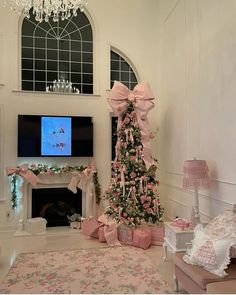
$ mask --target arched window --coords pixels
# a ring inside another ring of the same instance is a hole
[[[133,89],[136,84],[138,83],[137,80],[138,80],[136,76],[134,71],[127,61],[119,54],[112,50],[111,49],[110,56],[110,75],[111,79],[110,84],[111,89],[115,80],[119,81],[126,85],[129,89]]]
[[[71,81],[73,86],[79,89],[81,93],[93,93],[93,35],[91,25],[86,15],[82,12],[78,11],[78,15],[76,17],[72,15],[68,20],[54,22],[51,17],[48,22],[37,23],[32,16],[30,19],[25,18],[22,25],[22,90],[41,91],[45,91],[47,86],[52,85],[53,81],[58,79]]]

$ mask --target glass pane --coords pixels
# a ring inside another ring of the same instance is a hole
[[[59,60],[69,61],[69,52],[67,51],[60,51],[59,54]]]
[[[59,65],[59,69],[60,73],[61,71],[65,72],[69,72],[69,63],[64,62],[60,62]]]
[[[90,53],[82,53],[82,58],[83,62],[91,62],[92,64],[93,60],[93,55]]]
[[[71,50],[74,51],[82,51],[82,43],[81,42],[71,41]]]
[[[137,82],[137,81],[136,77],[134,73],[131,73],[130,76],[132,82]]]
[[[46,83],[42,82],[36,82],[35,85],[35,91],[46,91]]]
[[[22,57],[29,58],[33,58],[33,48],[22,48]]]
[[[80,74],[76,74],[72,73],[71,76],[71,81],[73,84],[76,83],[81,83],[81,75]]]
[[[69,50],[70,46],[69,47],[70,43],[69,45],[70,42],[66,40],[60,40],[59,42],[59,46],[60,50]]]
[[[33,80],[33,71],[27,70],[22,70],[22,80]]]
[[[47,69],[50,70],[57,71],[57,67],[58,65],[57,61],[48,61],[47,64]]]
[[[82,65],[82,69],[84,73],[93,73],[93,64],[91,63],[83,63]]]
[[[115,80],[119,81],[120,80],[119,76],[119,72],[111,71],[111,80]]]
[[[35,38],[34,41],[35,39],[34,43],[35,41],[35,47],[38,48],[45,48],[45,43],[46,39],[42,38]]]
[[[35,74],[35,80],[38,81],[45,81],[46,77],[46,75],[44,71],[36,71]]]
[[[23,81],[22,82],[22,90],[34,91],[33,90],[33,82]]]
[[[33,41],[32,37],[22,37],[22,46],[25,47],[33,47]]]
[[[38,59],[45,59],[45,50],[43,49],[35,49],[35,58]]]
[[[128,64],[129,63],[123,62],[121,62],[121,70],[124,71],[129,71],[130,67]]]
[[[71,66],[71,71],[74,72],[81,72],[81,64],[79,63],[72,63]]]
[[[38,70],[45,70],[46,62],[43,60],[35,60],[35,69]]]
[[[47,59],[56,60],[58,59],[58,52],[55,50],[47,50]]]
[[[34,34],[35,24],[30,22],[30,21],[25,18],[23,21],[22,28],[22,35],[27,36],[31,36],[31,38]]]
[[[93,92],[93,85],[83,85],[82,88],[81,93],[83,93],[92,94]]]
[[[46,41],[46,45],[47,49],[55,49],[59,48],[58,40],[54,39],[47,39]]]
[[[47,81],[53,81],[58,79],[58,73],[56,72],[47,72]]]
[[[92,38],[92,33],[91,26],[86,26],[82,28],[81,28],[80,32],[82,33],[82,40],[87,41],[92,41],[93,37]]]
[[[33,69],[33,60],[31,59],[22,59],[22,69]]]
[[[83,83],[90,84],[94,83],[93,82],[93,75],[89,74],[91,75],[87,74],[83,74]]]
[[[112,51],[111,52],[111,60],[119,60],[119,55]]]
[[[117,72],[120,68],[120,62],[118,61],[111,61],[111,70],[116,70]]]
[[[81,62],[81,53],[77,52],[71,52],[71,61],[74,62],[72,61]]]
[[[125,81],[129,81],[129,72],[121,72],[121,80]]]
[[[93,52],[93,43],[87,42],[83,42],[82,45],[82,50],[86,52]]]

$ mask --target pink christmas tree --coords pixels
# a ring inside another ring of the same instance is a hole
[[[156,168],[155,161],[147,170],[147,166],[145,163],[145,154],[144,145],[147,146],[147,143],[143,144],[143,138],[141,129],[137,117],[137,113],[135,109],[135,102],[129,99],[124,110],[120,115],[119,118],[117,134],[116,157],[112,166],[112,174],[109,187],[105,194],[109,204],[106,213],[108,216],[114,219],[119,223],[123,223],[128,225],[137,227],[143,221],[150,223],[155,223],[161,220],[163,213],[163,209],[161,205],[158,190],[158,185],[159,183],[155,176]]]

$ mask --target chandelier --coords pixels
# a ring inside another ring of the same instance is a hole
[[[6,6],[8,5],[11,9],[20,13],[23,12],[25,17],[30,18],[30,14],[29,12],[32,7],[36,22],[37,21],[41,23],[44,19],[47,23],[49,21],[49,17],[52,16],[54,21],[56,22],[60,19],[62,20],[70,18],[72,14],[77,17],[77,11],[79,8],[82,12],[84,10],[84,6],[87,4],[87,0],[4,0],[4,5]]]

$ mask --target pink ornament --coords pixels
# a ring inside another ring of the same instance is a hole
[[[130,176],[131,178],[135,178],[136,177],[136,173],[132,172],[131,171]]]

